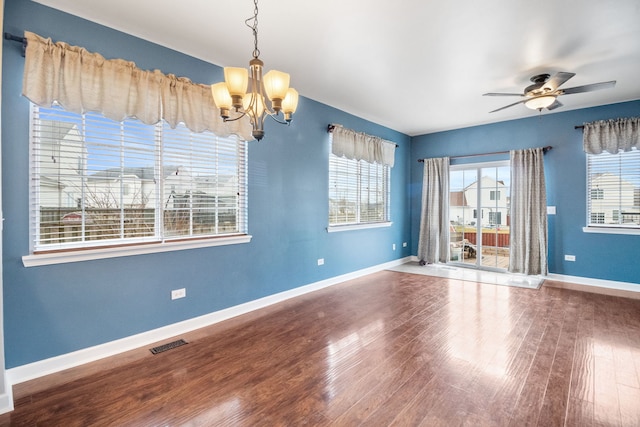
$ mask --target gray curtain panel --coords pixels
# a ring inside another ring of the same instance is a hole
[[[422,194],[422,205],[418,251],[418,257],[422,263],[448,262],[449,258],[449,157],[424,159],[424,170]]]
[[[531,275],[541,274],[546,275],[548,271],[547,258],[547,227],[546,194],[542,148],[510,151],[511,163],[511,211],[509,272]]]

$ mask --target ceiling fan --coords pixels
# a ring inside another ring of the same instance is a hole
[[[525,88],[523,94],[515,93],[486,93],[482,96],[516,96],[523,97],[524,99],[489,112],[492,113],[505,109],[521,103],[531,109],[541,110],[545,108],[551,110],[561,107],[563,104],[558,101],[557,97],[564,95],[588,92],[615,87],[616,81],[612,81],[596,83],[564,89],[559,89],[560,86],[573,77],[576,73],[558,72],[552,77],[548,74],[541,74],[535,75],[529,79],[533,84]]]

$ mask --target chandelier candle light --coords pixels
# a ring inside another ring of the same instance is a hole
[[[289,125],[298,103],[298,94],[296,90],[289,87],[290,76],[286,73],[274,70],[269,71],[263,76],[263,61],[259,59],[260,52],[258,48],[258,0],[254,0],[254,16],[246,20],[245,24],[252,29],[254,40],[253,58],[250,62],[249,71],[245,68],[225,67],[224,72],[225,81],[211,85],[212,94],[216,105],[220,111],[220,115],[224,121],[234,121],[248,115],[253,128],[252,135],[258,141],[264,137],[264,119],[269,116],[279,123]],[[240,114],[233,118],[229,118],[231,109]],[[270,109],[265,102],[265,93],[271,104]],[[278,115],[282,110],[284,120],[279,120]]]

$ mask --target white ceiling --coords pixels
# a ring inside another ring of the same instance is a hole
[[[519,100],[515,97],[482,97],[485,92],[522,92],[532,75],[562,71],[577,73],[563,88],[611,80],[617,80],[616,88],[559,97],[564,106],[554,112],[640,99],[640,1],[636,0],[484,0],[433,1],[425,0],[305,0],[261,0],[259,4],[259,46],[266,70],[277,69],[291,74],[291,84],[304,96],[413,136],[432,132],[539,115],[521,104],[496,113],[489,111]],[[253,2],[249,0],[82,0],[39,0],[39,2],[222,66],[247,66],[253,49],[252,32],[243,22],[253,15]]]

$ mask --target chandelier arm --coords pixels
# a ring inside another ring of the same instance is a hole
[[[237,117],[233,118],[226,118],[222,121],[226,122],[229,122],[236,121],[242,118],[246,115],[247,115],[247,111],[243,112]]]
[[[273,119],[275,121],[280,124],[284,124],[285,125],[290,126],[290,121],[281,121],[277,116],[278,113],[267,113],[267,115]]]

